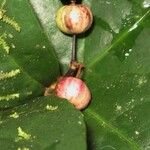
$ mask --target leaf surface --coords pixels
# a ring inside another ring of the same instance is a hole
[[[149,139],[150,135],[149,130],[150,123],[149,119],[150,117],[149,106],[150,88],[149,84],[150,80],[149,75],[149,61],[150,51],[149,36],[150,32],[149,11],[149,1],[138,0],[134,1],[121,0],[106,1],[86,0],[82,2],[90,6],[94,15],[94,23],[92,29],[86,34],[79,36],[78,47],[79,61],[83,60],[86,67],[84,78],[92,92],[92,100],[91,104],[84,112],[86,120],[88,132],[88,144],[89,150],[94,149],[92,150],[107,149],[105,150],[118,149],[124,150],[129,149],[149,149]],[[67,43],[69,37],[63,35],[57,28],[54,21],[55,19],[55,15],[47,17],[53,21],[52,26],[43,23],[44,28],[47,32],[48,37],[52,41],[53,36],[49,33],[47,29],[54,31],[54,34],[60,34],[60,37],[55,36],[61,47],[61,51],[67,51],[62,43]],[[46,15],[52,6],[53,8],[53,12],[58,9],[54,4],[59,2],[57,1],[46,2],[48,1],[36,2],[31,0],[32,4],[37,12],[42,23],[44,20],[39,10],[43,6],[47,5],[46,9],[42,9]],[[55,50],[60,54],[60,49],[55,46]],[[64,58],[68,56],[65,54],[61,55]],[[38,2],[42,3],[43,5],[39,5]],[[62,35],[63,39],[60,38]],[[67,53],[69,56],[69,51]],[[54,41],[53,45],[55,45]]]
[[[123,150],[148,150],[150,146],[149,142],[150,136],[150,107],[150,69],[149,65],[150,47],[150,10],[149,8],[150,4],[149,0],[106,0],[108,1],[102,0],[83,0],[82,2],[88,4],[92,11],[94,16],[94,22],[92,28],[85,34],[78,36],[78,60],[83,61],[85,65],[85,70],[83,78],[91,90],[92,96],[92,101],[89,107],[83,111],[86,120],[88,139],[88,150],[112,150],[116,149]],[[17,66],[24,68],[24,72],[27,76],[25,79],[21,77],[20,79],[24,79],[23,82],[32,85],[34,90],[36,94],[33,97],[40,95],[44,86],[48,84],[49,81],[54,81],[59,73],[57,56],[61,65],[61,71],[65,72],[70,59],[71,49],[71,37],[60,32],[55,23],[55,17],[57,9],[62,5],[61,1],[55,0],[51,1],[43,0],[30,0],[30,4],[28,1],[17,1],[8,3],[8,15],[11,16],[15,10],[15,20],[22,20],[21,22],[25,25],[24,32],[17,33],[15,30],[15,36],[18,40],[19,52],[16,48],[10,53],[9,58],[2,57],[3,63],[0,67],[5,69],[5,65],[13,68],[16,63],[12,63],[13,61],[17,62]],[[30,57],[35,57],[34,47],[36,42],[40,42],[43,40],[47,42],[44,45],[49,41],[48,48],[45,52],[39,54],[40,56],[44,55],[38,65],[32,60],[31,66],[27,65],[30,61],[25,57],[30,52],[32,52]],[[1,80],[0,84],[5,85],[2,91],[6,92],[13,88],[8,88],[12,85],[14,87],[14,78],[12,82]],[[18,80],[17,87],[19,90],[25,87],[23,83],[21,88],[19,85],[21,80]],[[26,12],[23,11],[22,5],[27,6],[23,8],[28,8]],[[22,8],[22,13],[18,15],[19,8]],[[10,9],[12,5],[18,5],[14,9]],[[32,30],[30,38],[22,35],[28,35]],[[9,29],[6,30],[9,31],[11,27],[3,26]],[[7,90],[5,90],[6,86],[4,83],[7,83]],[[19,58],[22,53],[24,57]],[[38,66],[39,70],[34,69]],[[49,75],[48,70],[52,71]],[[31,84],[31,81],[36,83],[35,84]],[[32,27],[35,22],[36,26]],[[29,31],[27,27],[31,27]],[[8,99],[3,96],[0,100],[3,98]],[[7,105],[2,102],[5,107]],[[28,16],[27,20],[24,19]]]
[[[59,68],[58,61],[53,48],[45,35],[44,31],[37,18],[32,10],[31,6],[27,0],[5,1],[0,0],[2,16],[0,20],[1,29],[0,30],[0,58],[1,56],[0,63],[0,106],[1,108],[5,107],[9,107],[23,103],[25,99],[30,99],[38,96],[43,94],[44,88],[46,86],[56,79],[59,74]]]
[[[149,130],[150,122],[150,108],[149,110],[150,102],[150,78],[149,74],[150,70],[149,66],[150,46],[149,40],[150,30],[150,26],[149,17],[150,11],[148,8],[144,8],[145,1],[106,1],[101,1],[97,2],[93,0],[91,5],[95,16],[95,25],[92,32],[85,40],[85,62],[87,66],[87,69],[84,77],[92,91],[93,99],[89,108],[84,111],[86,118],[89,133],[88,140],[90,150],[108,149],[134,150],[132,149],[138,150],[149,149],[149,140],[150,134]]]
[[[0,113],[0,119],[1,117],[0,126],[0,142],[1,150],[7,150],[9,149],[14,150],[18,149],[47,150],[53,149],[54,150],[86,150],[86,141],[85,126],[82,113],[78,111],[66,101],[61,100],[55,97],[42,97],[35,99],[29,103]]]

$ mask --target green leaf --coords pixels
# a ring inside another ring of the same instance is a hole
[[[83,111],[87,125],[88,145],[88,150],[97,150],[101,149],[108,150],[114,149],[125,150],[148,150],[150,147],[149,141],[150,137],[150,83],[150,69],[149,65],[150,47],[150,8],[150,4],[149,0],[98,0],[83,0],[82,2],[90,6],[93,12],[94,18],[93,26],[90,31],[78,37],[78,60],[84,62],[85,66],[84,79],[91,90],[92,96],[92,101],[89,107]],[[65,72],[70,59],[71,49],[71,37],[63,34],[57,28],[55,22],[55,17],[56,11],[62,4],[60,0],[30,0],[30,4],[27,0],[6,1],[8,2],[3,6],[7,10],[6,14],[15,20],[21,27],[21,32],[14,31],[14,24],[3,23],[0,18],[0,29],[1,35],[6,30],[7,36],[1,36],[0,45],[0,70],[2,71],[0,75],[0,106],[5,107],[12,106],[24,102],[25,99],[30,99],[42,95],[45,86],[56,79],[59,73],[57,56],[61,65],[61,71]],[[7,141],[8,144],[3,144],[4,150],[13,145],[15,149],[19,147],[23,150],[24,143],[15,143],[10,139],[5,138],[6,131],[18,132],[14,128],[9,126],[10,123],[6,123],[3,127],[3,132],[5,129],[5,134],[2,134],[0,144]],[[55,149],[55,143],[48,145],[48,141],[43,136],[39,138],[42,142],[37,142],[34,148],[37,149],[41,146],[44,146],[44,149]],[[39,127],[41,116],[35,122],[31,120],[27,116],[25,121],[23,121],[22,126],[29,124],[29,120],[34,127]],[[85,138],[85,134],[82,140],[78,140],[84,145],[82,148],[76,141],[75,145],[80,147],[75,149],[85,149]],[[61,129],[57,126],[50,129],[55,132],[65,129],[66,123],[64,123]],[[10,76],[17,72],[19,76],[3,79],[5,74]],[[64,143],[72,140],[76,140],[76,137],[64,139]],[[34,103],[34,110],[40,110],[35,101]],[[31,141],[27,141],[25,146],[32,146]],[[8,56],[8,45],[12,47]],[[30,93],[31,90],[33,94],[29,96],[24,93]],[[41,129],[47,129],[44,123]],[[53,132],[53,135],[44,134],[46,137],[55,135]],[[72,136],[76,135],[77,130],[73,132]],[[24,74],[18,73],[19,68]],[[51,115],[49,120],[55,120]],[[11,124],[15,124],[17,122],[12,120]],[[26,129],[30,131],[32,128],[31,126]],[[37,130],[31,134],[38,134]],[[44,102],[39,101],[43,107]],[[5,111],[3,117],[8,113]],[[67,112],[64,109],[60,112]],[[61,105],[65,105],[64,100]],[[22,131],[27,131],[22,127]],[[77,137],[81,138],[78,133]],[[73,147],[71,142],[70,148]],[[15,101],[19,97],[19,101]],[[74,110],[72,106],[70,110]],[[29,113],[31,109],[26,111]],[[7,120],[8,117],[3,118]],[[2,40],[5,39],[6,43]],[[41,60],[38,62],[35,60]],[[1,11],[0,16],[1,19]]]
[[[1,108],[5,107],[9,107],[20,104],[20,103],[24,103],[25,100],[33,98],[43,94],[45,85],[46,86],[56,79],[59,74],[59,70],[58,61],[53,48],[45,35],[43,29],[33,11],[31,6],[27,0],[6,1],[0,0],[1,7],[0,14],[1,12],[0,27],[1,25],[0,32],[1,36],[0,37],[0,106]]]
[[[1,150],[7,150],[9,149],[14,150],[18,149],[22,150],[26,149],[26,150],[30,149],[35,150],[39,149],[40,150],[51,150],[49,149],[56,150],[86,150],[86,144],[85,125],[83,120],[83,116],[81,112],[77,111],[66,101],[60,100],[55,97],[40,97],[42,98],[35,99],[31,102],[22,106],[17,107],[11,110],[8,110],[0,113],[0,142]]]
[[[97,2],[93,0],[91,5],[95,16],[95,25],[90,35],[85,40],[85,62],[87,66],[87,70],[84,76],[92,92],[93,99],[89,108],[84,111],[89,133],[88,140],[90,150],[101,149],[119,149],[138,150],[149,149],[150,125],[150,108],[149,110],[150,102],[150,78],[149,74],[150,70],[149,66],[150,46],[149,38],[150,32],[150,12],[149,8],[144,8],[146,1],[101,1]]]
[[[11,149],[12,150],[27,150],[31,149],[35,150],[39,149],[44,150],[54,149],[61,150],[86,150],[86,131],[85,124],[83,120],[83,115],[66,101],[61,101],[54,97],[43,97],[32,100],[30,99],[43,95],[46,86],[47,86],[52,82],[56,81],[60,71],[59,68],[59,64],[52,45],[48,40],[39,21],[30,4],[27,0],[5,1],[0,0],[1,7],[0,12],[0,34],[1,32],[0,41],[0,110],[0,149],[5,150]],[[24,103],[29,100],[32,101],[27,104],[16,107],[12,107]],[[11,106],[11,110],[7,108]]]
[[[30,99],[43,95],[46,86],[55,81],[59,74],[59,63],[55,54],[54,49],[50,42],[48,40],[39,21],[30,4],[27,0],[18,0],[14,1],[0,1],[1,5],[0,14],[0,34],[1,32],[0,41],[0,109],[1,107],[0,116],[0,149],[5,150],[9,149],[14,150],[42,149],[47,150],[52,149],[63,150],[78,150],[76,149],[82,150],[86,149],[86,139],[85,124],[83,120],[83,115],[66,101],[61,101],[54,97],[43,97],[32,100]],[[32,101],[27,104],[9,109],[7,108],[24,103],[28,100]]]
[[[68,64],[70,63],[71,53],[71,43],[72,41],[71,36],[67,36],[64,34],[57,28],[55,20],[57,10],[62,6],[62,4],[60,0],[48,0],[50,1],[42,0],[30,0],[30,2],[38,16],[41,23],[48,38],[51,42],[59,59],[61,66],[61,70],[64,74],[68,68]],[[83,58],[79,55],[81,59]]]
[[[150,122],[150,108],[149,110],[150,102],[150,87],[149,85],[150,81],[149,70],[150,72],[149,64],[150,46],[149,42],[150,28],[149,9],[150,3],[146,0],[135,0],[131,1],[125,0],[115,0],[107,1],[103,0],[99,1],[93,0],[94,1],[86,0],[82,3],[87,3],[92,9],[94,16],[94,24],[92,29],[87,33],[85,35],[79,36],[78,46],[79,60],[84,60],[86,67],[86,71],[84,75],[84,78],[91,90],[92,94],[92,101],[89,107],[84,111],[88,132],[88,150],[111,149],[122,149],[120,150],[129,149],[149,149],[149,140],[150,134],[149,130]],[[61,56],[58,58],[63,58],[68,57],[69,53],[62,55],[59,46],[62,52],[69,48],[61,43],[67,43],[69,38],[69,37],[62,34],[57,28],[54,21],[55,19],[55,15],[58,5],[58,1],[42,1],[31,0],[31,2],[38,15],[49,38],[52,41],[56,51]],[[53,37],[55,37],[60,44],[56,46]],[[50,22],[46,21],[46,19],[43,14],[53,21]],[[47,15],[50,11],[52,15]],[[63,64],[65,63],[60,60]],[[53,34],[49,34],[53,32]]]

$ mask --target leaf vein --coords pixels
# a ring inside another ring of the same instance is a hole
[[[91,109],[87,109],[84,113],[86,114],[95,120],[102,126],[109,129],[120,138],[125,141],[135,149],[133,150],[141,150],[141,147],[136,143],[134,142],[136,141],[132,141],[134,140],[130,138],[123,134],[119,129],[115,127],[107,121],[101,117],[95,112]]]
[[[137,20],[130,28],[130,29],[125,30],[121,35],[121,36],[116,39],[111,45],[107,47],[103,50],[102,49],[102,53],[97,54],[97,55],[96,58],[95,56],[93,60],[88,62],[87,65],[88,68],[92,68],[95,64],[103,59],[113,48],[128,36],[131,32],[131,31],[135,30],[148,15],[149,15],[150,11],[149,9],[147,12],[142,15],[144,16],[139,17],[141,18]]]

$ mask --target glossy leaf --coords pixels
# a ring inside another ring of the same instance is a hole
[[[87,70],[85,76],[87,82],[91,89],[93,96],[93,101],[89,108],[85,112],[89,136],[89,149],[105,149],[107,150],[112,149],[131,150],[135,149],[138,150],[149,149],[149,140],[150,134],[149,130],[150,122],[150,108],[149,110],[150,102],[150,78],[149,73],[150,69],[149,67],[150,45],[149,41],[150,27],[149,16],[150,12],[149,8],[144,8],[146,1],[100,1],[98,2],[92,1],[92,7],[95,17],[95,25],[89,37],[86,38],[85,43],[85,47],[86,51],[85,56],[85,62],[87,66]]]
[[[84,62],[85,66],[84,79],[91,90],[92,94],[92,101],[89,107],[83,111],[87,125],[88,143],[88,150],[111,150],[115,149],[124,150],[148,150],[150,146],[149,142],[150,136],[150,108],[150,93],[150,74],[149,60],[150,52],[150,8],[149,10],[150,4],[149,0],[83,0],[82,2],[87,4],[92,9],[94,17],[93,28],[83,35],[78,36],[78,60]],[[44,62],[37,67],[40,68],[47,65],[46,61],[54,62],[58,65],[53,49],[53,47],[61,64],[61,71],[65,72],[70,59],[71,49],[71,37],[60,32],[55,23],[55,17],[57,9],[67,1],[53,0],[30,0],[30,3],[24,0],[12,2],[12,0],[8,6],[10,11],[19,10],[19,5],[22,10],[22,14],[15,12],[15,20],[23,19],[21,22],[26,23],[28,27],[35,24],[31,22],[36,20],[36,25],[38,26],[38,30],[34,30],[33,35],[36,34],[36,36],[30,36],[27,41],[31,38],[38,40],[37,33],[41,30],[42,38],[46,35],[50,43],[48,47],[48,52],[51,53],[52,58],[48,60],[44,57]],[[24,54],[22,51],[13,51],[11,57],[15,58],[21,67],[25,67],[27,71],[25,72],[38,81],[39,81],[34,87],[36,95],[32,96],[35,97],[42,93],[43,85],[47,84],[49,80],[54,81],[58,73],[58,68],[56,69],[52,67],[52,75],[49,79],[46,69],[44,74],[41,74],[41,69],[36,73],[34,75],[33,69],[37,65],[32,64],[30,69],[26,64],[26,59],[20,60],[18,56]],[[20,41],[25,48],[27,43],[33,44],[24,40],[26,36],[21,39],[20,33],[16,33],[15,35]],[[24,14],[29,13],[33,15],[32,16],[30,21],[24,19]],[[9,8],[16,3],[17,5],[14,10]],[[23,8],[28,8],[29,11],[25,12],[24,13]],[[11,61],[12,60],[7,58],[5,62]],[[29,33],[26,27],[25,29],[26,33]],[[24,78],[24,82],[30,80]],[[11,16],[13,13],[6,12]],[[34,57],[33,52],[30,56]],[[5,85],[1,81],[1,85]],[[53,131],[57,131],[54,127]],[[14,63],[10,62],[9,65]],[[10,140],[10,146],[12,143]],[[14,82],[9,82],[10,84]],[[17,88],[22,89],[22,87]],[[37,20],[38,17],[39,23]],[[37,84],[42,83],[41,85]]]
[[[97,150],[102,149],[108,150],[109,149],[122,149],[120,150],[129,149],[149,149],[149,140],[150,134],[149,130],[150,122],[150,111],[149,106],[150,88],[149,84],[150,80],[149,75],[149,60],[150,50],[149,37],[150,33],[149,10],[150,3],[146,0],[126,1],[128,0],[115,0],[107,1],[103,0],[99,1],[93,0],[94,1],[86,0],[82,3],[87,3],[91,8],[95,18],[93,27],[89,32],[84,35],[79,37],[78,46],[78,52],[80,55],[79,59],[84,61],[86,65],[86,73],[84,74],[84,78],[88,84],[92,92],[93,99],[91,105],[84,112],[87,124],[89,138],[88,139],[88,143],[89,149]],[[61,36],[51,36],[50,32],[47,32],[49,39],[53,41],[53,37],[57,38],[60,45],[55,47],[56,51],[64,58],[68,55],[62,55],[58,47],[63,45],[60,49],[63,51],[67,49],[62,43],[67,43],[68,37],[61,34],[54,24],[55,15],[47,17],[52,19],[53,25],[46,26],[48,23],[43,21],[44,19],[43,15],[40,11],[42,6],[45,15],[49,12],[54,12],[58,6],[55,7],[55,2],[58,5],[57,1],[39,1],[31,0],[32,4],[37,12],[41,21],[46,31],[50,30],[55,31],[53,35],[61,35]],[[50,11],[52,7],[54,11]],[[45,10],[45,6],[47,6]],[[53,45],[55,45],[54,41]]]
[[[42,98],[35,99],[31,102],[27,104],[0,113],[1,120],[0,123],[0,142],[1,150],[7,150],[26,149],[38,150],[36,149],[43,150],[51,150],[49,149],[58,150],[86,150],[86,144],[85,125],[83,119],[83,115],[72,106],[66,101],[59,100],[55,97],[46,97],[48,98],[40,97]]]
[[[0,12],[2,13],[0,21],[0,27],[1,25],[0,32],[1,36],[0,37],[0,106],[1,108],[5,107],[9,107],[20,104],[20,103],[24,103],[25,99],[30,99],[42,95],[44,90],[44,86],[49,84],[57,78],[59,71],[58,61],[53,48],[50,44],[46,37],[42,27],[39,23],[28,1],[26,0],[6,1],[0,0],[1,8]]]
[[[43,97],[32,100],[32,98],[42,96],[46,87],[52,82],[55,81],[59,74],[59,64],[52,45],[48,40],[43,29],[30,4],[27,0],[17,0],[15,1],[1,1],[0,18],[0,24],[1,26],[0,31],[2,35],[0,37],[0,107],[0,144],[1,150],[27,150],[31,149],[35,150],[39,149],[44,150],[54,149],[61,150],[75,150],[79,149],[86,150],[86,139],[85,124],[83,121],[83,115],[66,101],[59,100],[55,97],[47,98]],[[8,108],[24,103],[29,100],[32,101],[27,104],[9,109]]]

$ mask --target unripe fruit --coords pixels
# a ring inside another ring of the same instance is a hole
[[[66,5],[62,7],[57,11],[56,16],[56,23],[59,29],[63,32],[69,34],[78,34],[82,33],[86,31],[91,27],[93,20],[93,16],[91,11],[87,6],[80,4],[69,4],[71,5]]]
[[[71,103],[78,109],[80,110],[85,108],[89,103],[91,99],[91,95],[90,91],[86,85],[81,79],[73,77],[62,77],[58,82],[55,89],[55,92],[58,97],[66,99]]]

